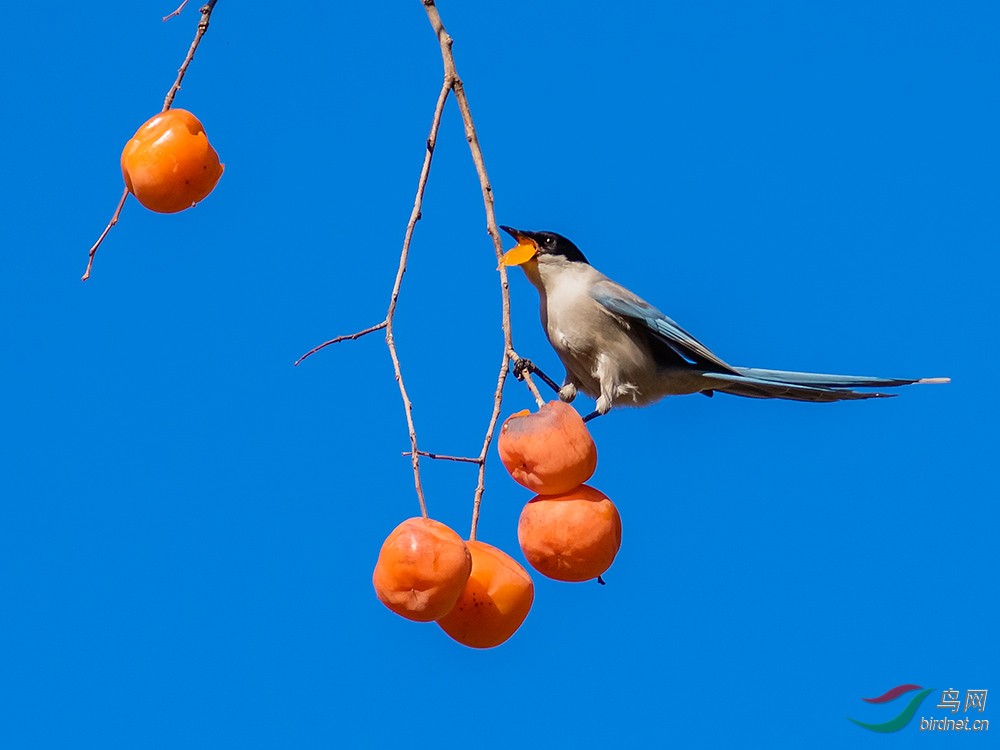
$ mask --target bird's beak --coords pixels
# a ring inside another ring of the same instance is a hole
[[[531,233],[504,226],[499,227],[509,234],[516,240],[518,244],[503,255],[501,261],[501,265],[509,267],[522,265],[535,257],[538,251],[538,247],[536,241],[530,237]]]

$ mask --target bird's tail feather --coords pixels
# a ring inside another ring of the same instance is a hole
[[[735,370],[741,374],[751,378],[825,388],[882,387],[894,387],[919,383],[937,383],[950,382],[949,378],[902,379],[898,378],[883,378],[864,376],[854,376],[787,371],[737,367]]]
[[[720,383],[714,390],[736,395],[755,398],[772,398],[816,402],[827,402],[891,397],[895,395],[876,392],[862,392],[851,390],[858,387],[886,388],[921,383],[938,383],[949,382],[949,378],[900,379],[823,374],[736,367],[737,374],[705,372],[704,377]]]

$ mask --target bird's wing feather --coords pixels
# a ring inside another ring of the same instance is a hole
[[[667,346],[684,359],[700,366],[720,369],[729,373],[738,374],[737,370],[723,361],[678,324],[660,311],[620,285],[607,278],[594,284],[591,290],[592,297],[609,312],[630,322],[637,322],[646,327],[654,334],[654,338]]]

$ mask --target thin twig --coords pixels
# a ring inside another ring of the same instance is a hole
[[[386,328],[387,323],[384,319],[382,322],[370,327],[352,334],[344,335],[328,340],[308,351],[295,361],[293,366],[297,366],[307,358],[326,347],[335,344],[348,340],[355,340],[373,332]]]
[[[87,266],[85,272],[81,277],[81,281],[86,281],[90,276],[96,252],[110,231],[112,227],[116,225],[129,194],[127,186],[122,195],[111,219],[102,233],[89,251]]]
[[[436,104],[429,135],[426,142],[424,159],[419,179],[414,203],[406,229],[398,267],[385,320],[386,340],[404,407],[411,446],[411,463],[413,472],[415,489],[423,517],[428,517],[419,468],[420,453],[417,442],[417,435],[412,413],[413,407],[407,392],[395,343],[394,330],[394,318],[400,290],[408,259],[410,245],[416,223],[420,220],[423,197],[429,175],[440,124],[445,104],[451,89],[451,82],[446,75]]]
[[[512,345],[509,286],[506,268],[500,262],[503,252],[498,225],[496,221],[492,191],[471,112],[462,81],[458,76],[452,51],[452,40],[445,29],[433,0],[422,0],[429,20],[439,41],[444,69],[444,78],[435,108],[414,203],[407,226],[386,317],[380,324],[351,335],[338,337],[319,345],[299,359],[296,364],[322,348],[349,339],[355,339],[381,328],[386,329],[386,340],[404,407],[411,447],[404,455],[410,456],[415,488],[423,517],[428,517],[420,472],[420,457],[478,464],[478,479],[474,499],[470,540],[475,540],[482,497],[485,489],[485,470],[488,451],[494,435],[502,406],[503,390],[510,364],[519,358]],[[442,114],[448,97],[453,91],[463,120],[471,155],[480,181],[487,221],[487,230],[493,241],[500,276],[502,325],[504,341],[503,355],[497,378],[493,407],[479,456],[474,458],[449,456],[422,451],[418,447],[412,404],[405,385],[394,337],[394,318],[400,290],[407,265],[410,245],[416,223],[420,220],[424,192],[428,180]],[[539,405],[545,403],[528,372],[523,379]]]
[[[466,463],[481,464],[483,460],[481,458],[463,457],[454,456],[434,453],[420,450],[418,454],[424,457],[435,460],[443,460]],[[407,451],[400,454],[404,456],[410,456],[411,452]]]
[[[484,437],[479,457],[479,468],[477,486],[475,490],[470,540],[475,540],[481,503],[485,488],[486,457],[496,429],[502,406],[503,389],[509,369],[509,362],[516,361],[517,355],[513,348],[508,275],[506,267],[500,262],[503,252],[501,239],[495,215],[493,193],[464,85],[458,74],[452,49],[453,41],[444,26],[434,0],[422,0],[426,13],[438,39],[441,51],[446,83],[450,80],[462,118],[466,137],[480,184],[487,222],[487,231],[492,239],[498,265],[501,296],[501,319],[504,341],[503,356],[497,379],[493,407]],[[545,403],[528,375],[524,380],[538,403]]]
[[[417,434],[413,417],[413,405],[406,388],[395,340],[394,329],[394,319],[403,278],[406,271],[410,246],[416,224],[421,218],[422,204],[444,108],[452,89],[453,81],[446,76],[441,88],[435,107],[429,134],[425,144],[425,155],[420,173],[414,202],[405,232],[397,270],[386,315],[382,322],[354,334],[337,337],[315,347],[297,360],[296,365],[312,354],[328,346],[342,341],[355,339],[380,329],[386,329],[385,340],[389,352],[404,408],[411,448],[405,455],[410,455],[415,489],[422,514],[426,519],[428,515],[421,479],[419,460],[421,456],[436,457],[418,449]]]
[[[190,0],[183,0],[179,6],[171,13],[168,15],[163,17],[162,20],[164,22],[168,21],[169,19],[178,15],[181,13],[189,1]]]
[[[177,78],[166,95],[162,111],[167,111],[172,105],[175,95],[180,88],[188,67],[192,60],[203,36],[208,30],[211,14],[218,0],[209,0],[200,10],[201,16],[194,39],[184,60],[179,68]],[[183,8],[183,3],[177,12]]]

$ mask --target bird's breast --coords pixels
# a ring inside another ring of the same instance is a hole
[[[547,283],[542,301],[542,318],[548,340],[568,372],[587,395],[596,396],[600,390],[596,376],[600,346],[600,331],[608,325],[607,315],[589,293],[590,285],[586,272],[590,268],[585,266],[582,273],[571,272],[561,274],[557,283]]]
[[[575,285],[563,284],[551,290],[546,294],[544,321],[547,335],[553,347],[560,352],[584,354],[593,348],[595,327],[601,314],[598,304],[589,296],[586,290]]]

